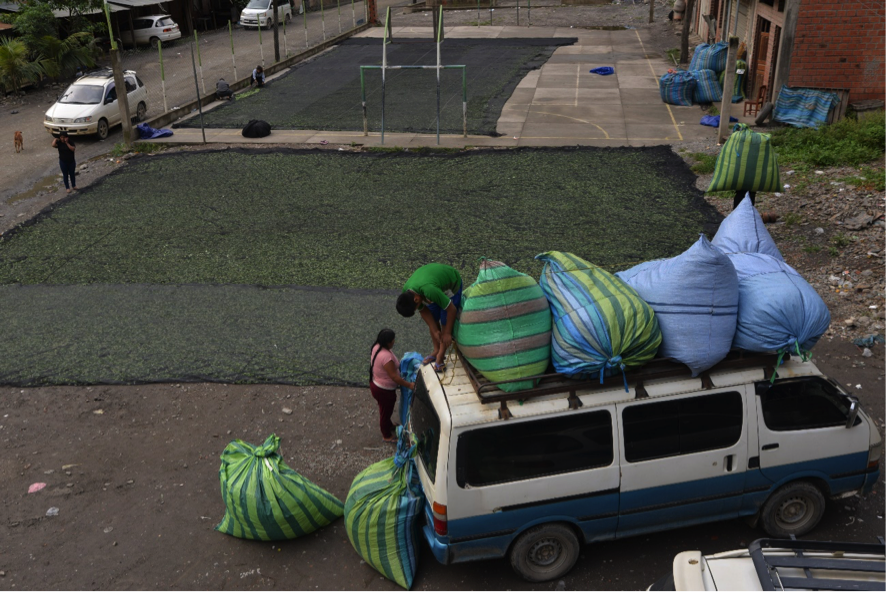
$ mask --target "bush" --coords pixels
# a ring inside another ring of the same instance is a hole
[[[29,2],[21,5],[13,26],[18,35],[20,40],[24,42],[32,56],[36,56],[40,51],[41,41],[46,36],[58,37],[56,18],[48,4],[41,2]]]
[[[772,143],[775,147],[781,164],[805,165],[821,167],[834,166],[857,166],[864,163],[883,158],[886,139],[886,120],[882,111],[876,115],[860,120],[848,117],[834,124],[817,129],[805,128],[782,128],[772,132]]]

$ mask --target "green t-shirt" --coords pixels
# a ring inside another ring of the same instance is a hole
[[[458,271],[454,268],[445,264],[431,263],[418,268],[412,275],[403,287],[404,292],[410,290],[420,295],[424,304],[434,303],[444,310],[450,305],[450,296],[456,293],[462,285],[462,280]]]

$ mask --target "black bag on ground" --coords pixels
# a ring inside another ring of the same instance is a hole
[[[261,138],[270,135],[271,131],[271,127],[268,122],[261,120],[250,120],[242,131],[242,136],[249,138]]]

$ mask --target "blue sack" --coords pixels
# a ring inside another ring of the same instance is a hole
[[[768,231],[760,215],[747,195],[740,203],[723,221],[713,239],[712,244],[727,254],[744,252],[759,253],[764,253],[778,260],[783,260],[781,253]]]
[[[399,370],[401,376],[405,381],[414,383],[423,360],[423,356],[417,352],[407,352],[401,361]],[[408,424],[409,412],[414,391],[405,387],[400,386],[401,395],[399,412],[400,420],[400,425],[405,426]]]
[[[700,121],[700,125],[710,126],[718,129],[720,121],[720,115],[704,115]],[[739,121],[738,119],[730,116],[730,123]]]
[[[664,103],[683,106],[692,106],[692,100],[694,95],[696,84],[696,80],[692,73],[684,71],[680,71],[672,73],[668,73],[662,76],[659,82],[660,95]]]
[[[819,90],[799,88],[794,90],[783,85],[775,103],[772,120],[796,127],[809,127],[816,128],[827,121],[829,110],[839,104],[839,99],[835,93]]]
[[[762,352],[797,353],[803,360],[808,359],[808,352],[829,327],[830,315],[824,302],[815,290],[792,268],[782,260],[763,253],[730,253],[729,257],[735,267],[739,283],[739,303],[737,327],[733,346],[744,350]]]
[[[696,243],[683,253],[673,258],[643,263],[616,275],[629,284],[652,307],[660,324],[662,340],[658,355],[672,358],[687,365],[695,376],[713,366],[728,354],[735,336],[739,299],[738,279],[733,265],[727,256],[713,245],[702,235]]]
[[[712,70],[718,73],[722,72],[726,67],[726,63],[728,48],[727,42],[720,42],[712,45],[706,44],[701,44],[696,47],[690,63],[689,70]]]
[[[149,126],[145,123],[139,123],[137,127],[139,139],[152,139],[173,136],[173,131],[169,129],[156,129]]]
[[[605,76],[614,74],[614,69],[611,67],[599,67],[590,70],[589,72],[592,73]]]
[[[722,89],[718,80],[717,74],[712,70],[693,70],[691,72],[696,80],[696,85],[693,96],[694,102],[699,103],[713,103],[722,101]]]

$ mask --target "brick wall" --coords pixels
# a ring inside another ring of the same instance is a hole
[[[788,85],[794,87],[850,89],[850,102],[868,99],[885,99],[884,82],[886,76],[884,65],[884,55],[886,51],[886,28],[883,21],[886,16],[886,0],[801,0],[791,61],[791,68]]]

